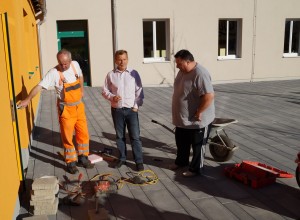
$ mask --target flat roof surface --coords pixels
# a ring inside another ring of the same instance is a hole
[[[218,162],[213,159],[207,145],[206,152],[205,165],[203,175],[191,178],[183,178],[182,173],[186,168],[173,171],[169,169],[169,164],[173,164],[176,154],[176,147],[173,133],[160,125],[152,123],[151,120],[156,120],[168,128],[173,129],[171,121],[171,103],[173,87],[148,87],[144,88],[145,95],[144,104],[140,109],[139,114],[145,169],[153,171],[160,180],[155,184],[143,186],[125,183],[118,193],[112,193],[108,195],[104,207],[107,211],[110,219],[153,219],[157,220],[162,219],[274,219],[300,219],[300,192],[295,178],[277,178],[275,183],[257,189],[224,175],[224,168],[245,160],[256,161],[295,174],[296,167],[295,158],[300,149],[300,80],[222,84],[214,85],[215,91],[216,116],[222,118],[230,118],[237,119],[238,123],[226,126],[225,131],[234,144],[240,148],[234,152],[232,159],[225,162]],[[31,188],[32,181],[36,178],[47,175],[57,176],[60,181],[64,181],[64,174],[74,182],[78,175],[72,175],[66,172],[64,161],[58,153],[62,151],[55,101],[55,91],[42,91],[32,144],[25,184],[27,189],[21,199],[21,210],[19,218],[28,216],[30,212],[29,203],[29,192]],[[110,112],[110,105],[101,95],[101,88],[94,88],[86,87],[84,99],[90,135],[90,152],[107,149],[112,149],[112,154],[117,156],[117,150],[115,140],[115,133]],[[75,206],[60,204],[56,215],[49,215],[48,218],[60,220],[71,219],[81,220],[88,219],[88,211],[96,207],[91,187],[95,182],[89,180],[98,174],[111,174],[117,178],[128,178],[136,174],[131,147],[128,140],[128,156],[127,165],[115,170],[112,162],[104,161],[97,163],[94,169],[88,170],[80,167],[87,194],[83,205]],[[61,189],[58,197],[62,198],[66,196]]]

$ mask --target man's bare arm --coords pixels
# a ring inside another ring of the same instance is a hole
[[[36,85],[30,92],[28,96],[17,105],[20,107],[26,107],[28,105],[32,98],[33,98],[42,90],[42,86],[38,85]]]
[[[82,98],[84,95],[84,79],[83,75],[79,77],[80,87],[81,85]]]
[[[201,115],[205,110],[206,109],[208,108],[214,99],[214,93],[207,93],[202,96],[201,97],[201,103],[198,108],[196,113],[195,116],[196,119],[201,120]]]

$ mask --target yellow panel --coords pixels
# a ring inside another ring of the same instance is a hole
[[[28,0],[23,0],[23,4],[21,9],[22,13],[20,15],[19,30],[22,31],[22,35],[18,35],[14,36],[18,42],[22,40],[22,48],[16,48],[12,42],[13,52],[18,54],[17,59],[22,58],[18,62],[20,65],[21,70],[19,72],[18,70],[14,71],[15,85],[15,90],[18,97],[18,101],[25,98],[33,87],[40,81],[40,69],[39,58],[38,43],[37,30],[35,18],[31,8],[27,1]],[[28,148],[29,142],[29,137],[32,131],[34,124],[34,120],[36,116],[36,110],[38,105],[39,97],[39,93],[31,102],[29,106],[24,110],[18,111],[18,122],[20,134],[20,140],[22,148]],[[22,73],[19,76],[18,73]],[[35,74],[28,74],[33,73]]]
[[[14,212],[15,205],[18,198],[18,193],[20,182],[19,176],[20,166],[18,166],[19,162],[18,145],[16,141],[15,130],[15,123],[12,116],[10,104],[10,98],[11,90],[8,79],[9,77],[9,69],[7,69],[9,60],[8,60],[6,47],[7,47],[6,43],[7,41],[4,27],[5,23],[3,13],[0,17],[0,85],[0,98],[2,102],[1,109],[0,119],[1,129],[5,129],[5,132],[1,131],[0,134],[0,139],[2,143],[0,149],[0,155],[2,155],[0,162],[0,171],[1,175],[0,182],[0,219],[11,219]]]

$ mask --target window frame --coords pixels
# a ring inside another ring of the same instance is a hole
[[[219,50],[218,53],[218,60],[226,60],[241,59],[242,55],[242,44],[241,46],[242,40],[242,18],[229,18],[231,19],[225,18],[220,18],[218,21],[218,51],[219,49],[219,43],[220,45],[219,38],[220,27],[219,25],[220,21],[226,21],[226,40],[225,55],[221,56],[219,54]],[[229,46],[229,22],[231,21],[236,21],[237,23],[236,43],[236,54],[228,54],[229,50],[228,48]]]
[[[286,22],[290,22],[289,31],[289,35],[288,44],[289,42],[288,49],[288,53],[286,53],[284,52],[285,48],[285,42],[286,40],[284,35],[284,41],[283,56],[284,58],[291,57],[300,57],[300,35],[299,33],[298,40],[298,52],[292,52],[293,32],[294,27],[294,23],[295,21],[300,22],[300,19],[286,19]],[[285,28],[284,31],[286,31],[287,26],[285,24]]]
[[[153,51],[156,51],[157,49],[157,35],[156,22],[161,21],[165,22],[165,32],[166,40],[165,38],[166,50],[166,56],[164,57],[157,57],[155,52],[154,54],[153,52],[153,57],[145,57],[144,50],[144,36],[143,39],[143,62],[146,63],[165,62],[169,62],[170,60],[170,19],[143,19],[142,22],[144,26],[144,22],[152,22],[152,30],[153,36],[152,34],[153,46]],[[143,30],[143,36],[144,34],[144,28]]]

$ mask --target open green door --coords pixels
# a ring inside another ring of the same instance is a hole
[[[58,46],[58,50],[63,49],[63,48],[69,50],[72,54],[72,59],[78,62],[82,70],[84,77],[84,86],[91,86],[90,77],[89,50],[89,46],[87,30],[87,21],[83,20],[75,21],[57,21],[57,32]]]

